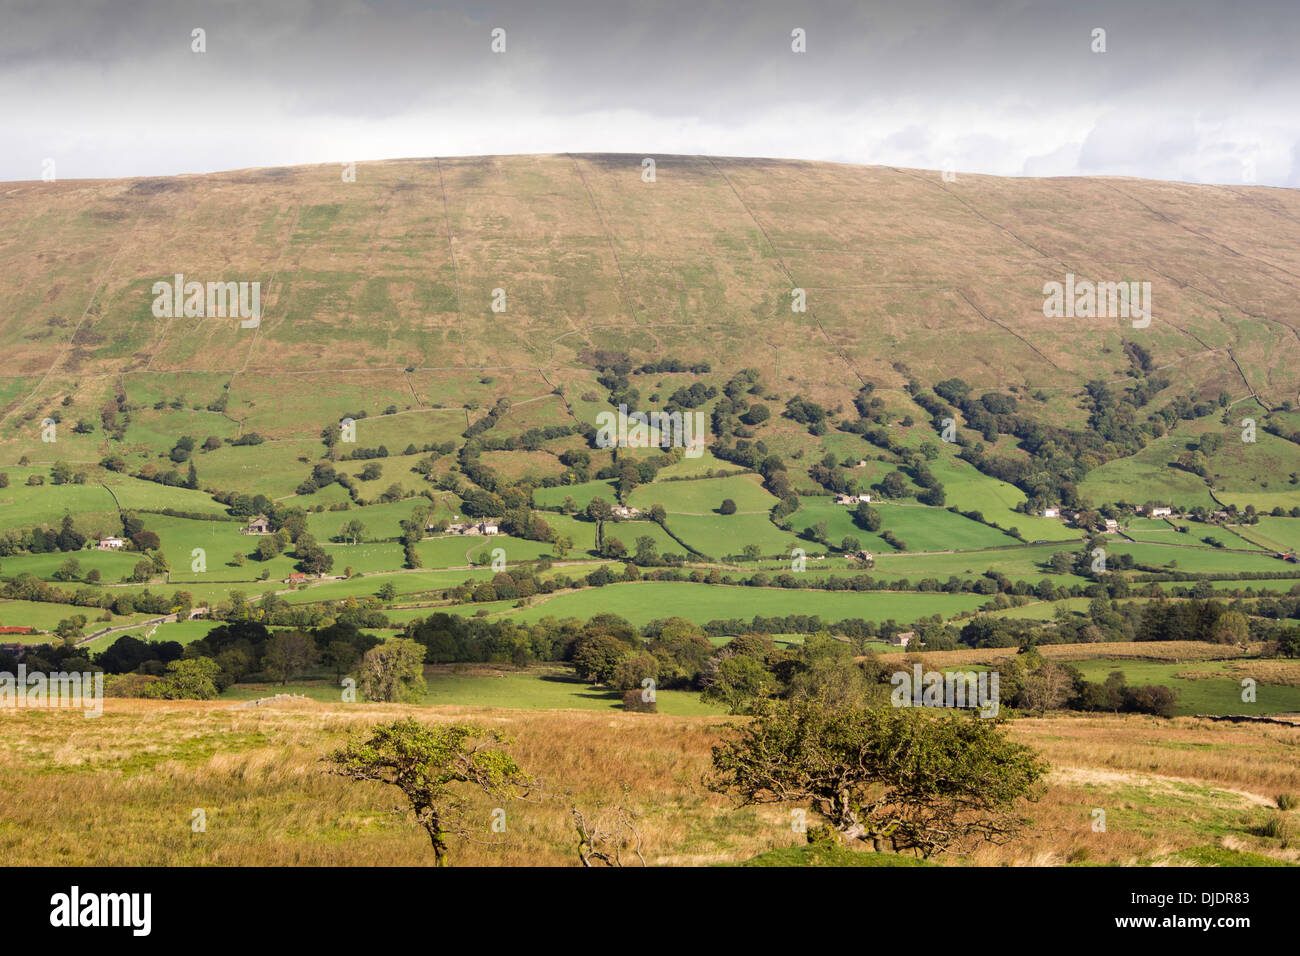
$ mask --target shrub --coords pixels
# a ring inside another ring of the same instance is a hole
[[[632,712],[647,713],[657,713],[657,704],[654,700],[647,701],[643,699],[643,692],[640,688],[625,690],[622,700],[624,710]]]

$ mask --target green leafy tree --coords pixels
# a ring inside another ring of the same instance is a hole
[[[356,667],[361,656],[357,648],[352,642],[345,640],[336,640],[330,642],[322,653],[322,662],[333,669],[337,681],[341,682],[344,676],[352,671]]]
[[[749,713],[760,701],[772,693],[774,682],[772,675],[757,659],[739,654],[716,661],[714,666],[706,670],[702,679],[703,687],[701,699],[725,704],[731,714]]]
[[[413,640],[395,637],[367,651],[362,661],[359,674],[359,684],[364,694],[369,700],[381,702],[419,702],[428,690],[423,675],[424,647]]]
[[[204,657],[171,661],[162,680],[146,686],[142,692],[143,696],[156,699],[185,699],[212,700],[219,696],[217,681],[221,675],[221,666],[214,660]]]
[[[926,858],[983,840],[997,844],[1012,840],[1031,822],[1020,814],[1023,802],[1035,798],[1048,766],[1032,749],[1010,741],[994,721],[956,713],[939,716],[921,708],[830,705],[820,699],[766,704],[757,718],[713,750],[713,773],[708,784],[713,791],[738,794],[742,805],[805,802],[843,839],[869,842],[878,850],[912,851]]]
[[[488,731],[462,724],[425,726],[409,718],[373,728],[368,740],[355,740],[326,756],[331,772],[355,780],[375,781],[395,786],[403,793],[417,822],[426,830],[431,842],[437,866],[446,866],[449,835],[464,838],[479,827],[470,822],[470,793],[478,790],[494,799],[510,799],[526,795],[533,781],[509,754],[497,747],[510,741],[498,731]]]
[[[268,675],[282,685],[299,676],[315,664],[318,658],[315,642],[312,636],[300,630],[277,631],[268,641],[263,661],[263,668]]]

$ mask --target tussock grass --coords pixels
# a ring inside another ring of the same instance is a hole
[[[634,811],[650,865],[702,865],[737,862],[805,845],[791,827],[791,807],[736,808],[702,786],[714,742],[738,718],[567,711],[514,711],[464,707],[412,708],[396,705],[348,705],[305,702],[243,710],[223,703],[110,699],[101,718],[87,720],[77,711],[5,711],[0,717],[0,851],[9,862],[45,865],[430,865],[432,858],[425,835],[397,810],[398,794],[389,788],[357,784],[326,774],[320,756],[376,723],[409,713],[426,721],[467,720],[504,730],[516,739],[509,750],[542,783],[539,795],[507,805],[507,832],[489,832],[492,808],[485,799],[470,801],[484,828],[471,842],[453,845],[452,865],[575,865],[569,808],[573,803],[593,812],[622,803]],[[1028,809],[1034,826],[1020,841],[941,861],[993,864],[1143,863],[1194,847],[1225,846],[1286,859],[1277,838],[1251,831],[1271,794],[1300,790],[1300,770],[1293,758],[1300,729],[1108,715],[1025,719],[1010,724],[1013,737],[1040,749],[1056,769],[1042,799]],[[1106,809],[1107,831],[1093,833],[1091,812]],[[206,811],[206,833],[191,830],[196,808]]]

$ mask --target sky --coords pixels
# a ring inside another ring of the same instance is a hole
[[[242,168],[413,157],[524,153],[603,152],[792,158],[1018,176],[1120,175],[1192,182],[1300,187],[1300,0],[1218,3],[1199,0],[1040,2],[1024,0],[908,0],[901,2],[682,0],[540,0],[464,3],[399,0],[262,0],[256,3],[150,0],[0,0],[0,181],[40,179],[50,159],[58,179],[158,176]],[[492,51],[494,29],[504,31],[504,51]],[[794,52],[794,30],[803,30],[805,50]],[[203,30],[204,52],[195,52],[194,30]],[[1104,52],[1095,51],[1097,29],[1104,30]]]

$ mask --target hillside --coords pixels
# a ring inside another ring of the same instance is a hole
[[[928,171],[781,161],[658,156],[655,183],[643,183],[639,155],[555,155],[359,163],[355,182],[343,182],[338,164],[157,179],[12,183],[0,187],[0,344],[6,356],[0,390],[4,441],[23,444],[44,415],[70,394],[72,409],[94,411],[122,384],[133,396],[183,392],[189,404],[207,405],[229,384],[229,417],[276,438],[314,437],[317,429],[296,429],[296,408],[330,409],[333,399],[456,406],[464,369],[491,371],[484,404],[505,393],[516,403],[566,385],[580,393],[590,380],[584,350],[623,350],[640,362],[666,355],[708,359],[718,373],[756,367],[768,382],[834,406],[868,380],[884,390],[960,376],[976,388],[1023,386],[1051,394],[1046,412],[1062,424],[1083,424],[1072,397],[1089,379],[1118,380],[1128,371],[1121,340],[1136,341],[1199,398],[1226,393],[1275,407],[1300,391],[1300,194],[1280,189],[1211,187],[1124,179],[1009,179],[962,175],[950,184]],[[1042,288],[1069,273],[1096,281],[1151,281],[1154,321],[1142,330],[1121,319],[1044,318]],[[154,318],[152,284],[178,273],[193,281],[260,281],[263,320],[255,330],[228,319]],[[793,287],[807,290],[807,313],[791,312]],[[506,291],[506,312],[492,312],[493,289]]]

